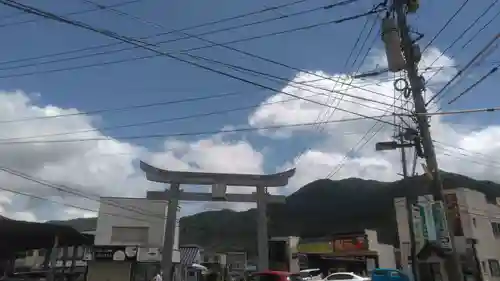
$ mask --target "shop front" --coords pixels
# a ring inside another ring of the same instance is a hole
[[[307,264],[307,268],[320,268],[324,276],[334,272],[353,272],[362,275],[366,275],[378,266],[378,253],[374,251],[369,250],[368,240],[364,234],[354,233],[352,234],[337,235],[324,238],[301,239],[298,246],[298,251],[301,255],[306,256]]]
[[[90,253],[86,255],[88,262],[88,266],[87,281],[100,281],[104,280],[109,281],[123,281],[132,280],[132,274],[133,268],[136,263],[137,247],[125,246],[94,246]]]

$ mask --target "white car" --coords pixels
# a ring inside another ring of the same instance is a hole
[[[313,269],[305,269],[300,271],[300,277],[305,281],[319,281],[323,280],[321,272],[321,270],[317,268]]]
[[[338,272],[328,275],[325,279],[324,277],[323,281],[334,281],[332,280],[341,281],[350,281],[354,280],[359,281],[366,281],[371,280],[370,278],[366,277],[362,277],[355,274],[351,272]]]

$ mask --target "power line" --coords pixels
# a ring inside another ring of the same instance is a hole
[[[110,5],[100,5],[103,7],[98,8],[81,10],[64,14],[64,16],[68,16],[79,15],[94,12],[99,11],[104,9],[115,8],[135,3],[143,2],[143,0],[133,0],[129,1],[125,1]],[[29,23],[33,23],[38,21],[41,19],[29,19],[31,20],[26,20],[1,24],[0,23],[0,28],[2,28],[12,26],[25,24]],[[22,13],[20,14],[14,14],[3,18],[1,19],[9,18],[18,17],[16,16],[22,15]]]
[[[118,139],[123,140],[143,139],[154,138],[182,137],[191,136],[198,136],[220,134],[226,133],[247,132],[264,130],[268,130],[299,127],[316,125],[316,122],[307,122],[305,123],[298,123],[294,124],[259,127],[251,127],[230,129],[214,130],[210,131],[188,132],[165,134],[139,135],[133,136],[123,136],[111,138],[104,137],[73,139],[40,140],[30,141],[10,141],[0,142],[0,145],[29,144],[38,144],[61,143],[69,143],[91,141],[113,141]],[[392,114],[387,114],[385,115],[381,115],[361,117],[346,118],[338,120],[325,121],[324,123],[339,123],[371,119],[379,120],[381,122],[397,126],[395,123],[394,125],[390,122],[378,118],[392,117]]]
[[[455,97],[448,101],[448,105],[450,105],[455,102],[469,92],[478,85],[493,74],[498,70],[498,66],[492,69],[486,74],[483,76],[477,81],[470,86]]]
[[[324,76],[320,76],[313,72],[301,69],[258,55],[232,47],[209,40],[199,36],[200,35],[192,35],[185,32],[177,32],[190,38],[195,38],[202,41],[233,51],[274,64],[290,69],[310,74],[321,78],[325,78]],[[144,20],[128,13],[126,13],[116,9],[109,9],[118,14],[149,25],[152,25],[157,28],[166,29],[162,25],[149,21]],[[226,66],[239,68],[244,70],[269,76],[269,74],[267,74],[248,69],[214,60],[198,56],[191,55],[191,57],[208,61],[215,63],[222,64]],[[326,9],[343,6],[360,0],[346,0],[322,7]],[[355,86],[352,87],[356,88],[378,94],[382,94],[377,92]],[[341,82],[339,78],[335,80],[330,77],[325,77],[330,80],[335,81],[335,83]],[[368,37],[371,33],[376,22],[376,19],[367,36]],[[357,45],[363,32],[361,32],[355,45]],[[359,57],[360,53],[358,53],[354,62],[353,63],[354,65]],[[274,77],[288,82],[288,79],[281,78],[274,76]],[[347,62],[348,62],[353,53],[354,49],[353,48]],[[91,0],[82,0],[81,1],[93,3]],[[360,52],[366,43],[366,39],[362,45]],[[365,22],[365,26],[368,24],[368,18]],[[352,95],[350,97],[360,98]],[[352,83],[352,80],[349,84],[349,87]],[[344,93],[341,95],[348,95]]]
[[[433,37],[427,44],[423,49],[422,53],[424,53],[437,38],[446,28],[458,15],[465,7],[469,1],[470,0],[465,0],[461,5],[455,12],[447,21],[442,27]]]
[[[56,190],[62,192],[101,203],[107,205],[115,207],[135,213],[148,216],[151,215],[151,212],[142,209],[135,206],[124,206],[112,201],[108,200],[101,200],[100,195],[91,194],[87,194],[80,190],[69,187],[65,185],[55,184],[45,180],[35,178],[25,173],[20,172],[9,168],[1,167],[0,166],[0,170],[4,172],[24,179]]]
[[[177,57],[173,55],[153,48],[147,43],[140,43],[136,40],[123,36],[111,31],[103,29],[98,29],[84,23],[64,18],[48,12],[9,0],[0,0],[0,3],[25,12],[37,15],[84,29],[136,46],[155,53],[178,61],[183,62],[195,67],[219,74],[223,76],[262,88],[282,93],[286,95],[304,100],[318,105],[329,106],[329,105],[316,101],[304,98],[294,94],[287,93],[282,91],[278,91],[275,89],[244,78],[233,75],[189,60]],[[380,12],[380,10],[372,10],[363,14],[347,17],[336,21],[337,23],[362,17]],[[365,115],[354,112],[351,112],[341,109],[345,112],[353,113],[358,116],[368,117]]]
[[[239,24],[200,33],[192,36],[203,36],[242,28],[289,18],[326,9],[329,5],[326,5],[305,10],[282,16],[250,22],[250,23]],[[43,59],[65,55],[84,52],[92,50],[97,50],[125,44],[124,42],[115,42],[106,44],[82,48],[74,50],[61,52],[39,56],[12,60],[4,62],[0,62],[0,65],[35,60]],[[131,46],[115,50],[111,50],[95,53],[87,54],[60,59],[43,62],[36,62],[12,67],[0,68],[0,70],[8,70],[33,66],[37,66],[43,64],[49,64],[79,59],[116,53],[141,48],[136,46]],[[136,40],[144,40],[176,33],[182,33],[185,31],[201,27],[206,25],[202,24],[200,25],[162,32],[154,35],[136,38]],[[190,38],[190,36],[185,35],[180,38],[163,40],[155,43],[156,45],[176,42]],[[136,20],[145,21],[141,19],[134,19]],[[281,5],[281,7],[286,7],[286,5]],[[345,0],[349,2],[354,0]],[[118,10],[117,10],[119,13],[124,13]],[[202,48],[193,48],[197,50]],[[299,1],[303,2],[304,0]]]
[[[246,38],[228,41],[221,43],[202,46],[182,50],[174,53],[185,53],[205,49],[214,47],[220,45],[227,45],[244,42],[265,38],[267,37],[281,35],[294,32],[307,30],[333,24],[340,23],[347,20],[350,20],[354,17],[348,17],[335,20],[331,20],[327,21],[300,27],[278,31]],[[0,79],[23,77],[41,74],[46,74],[62,72],[103,66],[111,65],[140,60],[154,58],[162,56],[161,54],[155,54],[153,55],[148,55],[131,58],[120,59],[112,61],[95,63],[78,66],[74,66],[42,71],[36,71],[14,74],[0,76]],[[85,56],[79,56],[78,58],[87,57]],[[376,12],[370,12],[366,14],[371,14]],[[63,59],[66,60],[70,60],[73,58]],[[360,15],[354,16],[359,17]]]
[[[486,23],[478,30],[474,33],[474,34],[467,42],[463,44],[461,48],[462,50],[464,49],[483,31],[494,21],[500,16],[500,8],[499,11]]]
[[[431,66],[435,64],[440,58],[444,56],[444,54],[454,46],[459,40],[463,38],[465,34],[475,26],[483,16],[489,12],[489,10],[499,2],[499,0],[495,0],[485,8],[481,14],[473,21],[469,24],[469,26],[465,29],[456,37],[454,41],[447,46],[444,50],[442,50],[440,55],[436,58],[434,60],[430,65]],[[427,79],[426,84],[430,82],[441,70],[436,72],[431,76],[431,77]]]
[[[45,201],[52,203],[84,211],[86,211],[94,213],[99,213],[112,216],[113,217],[125,218],[127,219],[145,222],[150,222],[149,220],[143,219],[136,217],[128,216],[121,214],[117,214],[106,212],[101,211],[83,207],[72,204],[67,203],[49,199],[44,197],[31,194],[4,187],[0,187],[0,190],[27,197]],[[157,216],[146,215],[142,215],[144,216],[155,217]]]
[[[350,94],[333,89],[333,90],[328,89],[313,85],[310,84],[311,82],[306,83],[302,82],[295,82],[283,77],[278,76],[247,68],[214,60],[207,58],[194,55],[191,55],[192,57],[197,59],[206,61],[217,64],[223,65],[232,69],[242,70],[260,75],[265,78],[272,78],[283,81],[287,82],[289,86],[294,88],[299,89],[313,93],[319,93],[310,90],[306,88],[295,86],[292,84],[299,84],[316,89],[329,92],[338,94],[342,96],[347,96],[352,98],[375,103],[383,105],[391,105],[385,102]],[[377,94],[384,97],[393,98],[387,95],[374,91],[357,86],[352,85],[352,80],[350,83],[340,82],[342,84],[346,84],[350,87]],[[346,101],[348,102],[360,105],[367,107],[374,108],[363,104],[352,101]],[[327,78],[322,78],[322,80],[330,80],[332,77],[325,77]],[[328,108],[338,109],[338,106],[333,108],[330,104]],[[326,76],[318,75],[320,77],[324,77]],[[338,80],[333,81],[340,81],[340,79],[336,79]],[[327,94],[321,94],[327,96]]]
[[[480,59],[483,54],[487,53],[488,49],[489,51],[491,47],[500,37],[500,34],[497,34],[492,40],[487,43],[485,47],[478,52],[470,61],[451,78],[443,87],[428,100],[425,104],[426,106],[430,104],[433,100],[440,96],[440,100],[441,99],[445,92],[451,84],[464,74],[478,59]]]
[[[203,41],[218,46],[255,58],[268,62],[291,69],[303,72],[323,78],[323,76],[320,76],[313,72],[307,71],[282,63],[245,51],[232,47],[227,46],[204,38],[197,35],[192,35],[185,32],[177,32],[183,35]],[[122,16],[150,25],[152,25],[157,28],[165,29],[162,25],[149,21],[144,20],[128,13],[126,13],[116,9],[109,9],[112,11]],[[198,56],[192,55],[190,56],[194,58],[200,59],[227,66],[237,68],[267,76],[271,75],[264,73],[253,70],[214,60]],[[347,0],[339,2],[323,7],[329,9],[334,7],[343,6],[360,0]],[[344,93],[340,93],[344,96],[346,95],[355,98],[359,99],[368,100],[363,98],[351,95]],[[275,76],[273,77],[288,82],[290,80]],[[376,22],[375,21],[367,36],[369,36]],[[362,32],[361,32],[356,43],[357,44],[361,38]],[[353,63],[355,63],[360,54],[358,52],[358,55]],[[92,1],[88,0],[81,0],[83,1],[93,3]],[[361,48],[363,48],[366,41],[365,39]],[[365,27],[368,22],[368,18],[365,22]],[[336,79],[336,83],[340,81],[340,79]],[[352,50],[351,53],[352,54],[354,50]],[[334,80],[331,77],[330,80]],[[332,91],[336,91],[333,88]],[[369,100],[375,102],[377,101],[371,100]]]
[[[21,140],[41,138],[57,136],[60,136],[77,134],[93,132],[108,131],[124,128],[143,126],[185,120],[224,114],[233,112],[240,111],[262,107],[281,103],[285,103],[298,100],[295,98],[291,98],[285,100],[272,102],[260,103],[245,106],[241,106],[227,109],[200,113],[168,118],[165,118],[147,121],[130,123],[119,125],[108,126],[99,128],[88,129],[63,132],[39,135],[26,136],[22,137],[4,138],[0,138],[0,142],[5,141]],[[317,96],[322,94],[315,94],[307,97],[312,97]]]
[[[188,98],[183,99],[162,101],[142,104],[136,105],[132,105],[112,108],[108,108],[96,109],[92,110],[83,112],[67,113],[63,114],[33,117],[29,117],[16,119],[4,120],[0,120],[0,124],[13,123],[32,121],[39,120],[54,119],[66,117],[80,116],[85,115],[85,116],[105,113],[126,111],[138,109],[141,109],[159,106],[172,105],[200,101],[225,97],[236,96],[248,93],[239,91],[237,92],[232,92],[215,94],[211,95]]]
[[[220,44],[203,38],[198,35],[191,35],[184,32],[178,32],[190,38],[195,38],[211,43],[210,47],[214,46],[218,46],[247,55],[251,57],[255,58],[278,65],[294,70],[303,72],[319,77],[331,80],[337,83],[347,84],[347,83],[339,81],[340,79],[335,80],[330,77],[325,77],[309,71],[301,69],[260,56],[244,51],[231,47],[227,46],[227,43]],[[335,7],[346,5],[359,0],[346,0],[341,2],[340,2],[326,6],[321,7],[327,9]],[[111,9],[110,10],[124,16],[130,17],[135,20],[144,21],[144,20],[132,15],[119,11],[121,10]],[[160,25],[149,21],[145,21],[148,24],[156,26],[154,27],[165,28]],[[371,92],[376,94],[380,94],[380,93],[356,86],[352,87]],[[209,60],[202,57],[191,55],[189,56],[194,57],[198,59],[202,59]],[[93,2],[86,0],[81,0],[87,2]],[[213,62],[217,62],[218,61],[210,60]],[[348,84],[351,86],[352,81]],[[363,44],[363,46],[366,42],[366,39]],[[0,76],[0,78],[6,78],[1,76]],[[372,31],[373,25],[370,31]],[[12,77],[10,74],[8,77]],[[188,52],[189,50],[183,51]]]

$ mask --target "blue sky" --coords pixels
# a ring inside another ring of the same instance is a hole
[[[84,112],[99,109],[173,100],[241,90],[245,94],[172,106],[164,106],[95,116],[91,124],[97,128],[178,116],[261,103],[276,94],[241,82],[164,57],[158,57],[107,65],[111,61],[150,55],[151,51],[134,49],[118,53],[56,63],[46,63],[42,60],[3,64],[8,61],[62,52],[117,42],[104,36],[63,24],[29,15],[9,16],[20,13],[2,5],[0,9],[0,30],[3,34],[2,47],[0,54],[0,89],[7,92],[19,90],[27,94],[33,104],[42,107],[49,105],[64,109],[73,108]],[[142,0],[116,7],[116,9],[142,19],[142,22],[105,10],[72,15],[71,18],[130,37],[137,38],[192,26],[291,2],[280,0],[231,1],[227,0],[193,1]],[[229,46],[308,71],[321,71],[329,75],[352,72],[358,66],[345,68],[346,59],[363,29],[362,40],[377,17],[373,15],[346,22],[237,43]],[[346,6],[320,10],[301,15],[202,36],[206,39],[221,43],[314,24],[366,12],[379,2],[371,0],[360,0]],[[332,137],[309,131],[299,131],[284,139],[256,134],[233,134],[226,136],[226,140],[243,140],[250,143],[253,149],[264,154],[263,167],[264,172],[274,172],[277,168],[291,162],[307,147],[326,142]],[[109,137],[216,130],[228,125],[247,127],[252,111],[248,110],[197,119],[102,132]],[[410,22],[415,30],[425,35],[419,44],[426,45],[464,1],[435,2],[423,0],[417,16],[411,15]],[[196,55],[257,70],[292,80],[297,74],[296,70],[275,65],[220,47],[213,47],[191,52]],[[478,29],[500,10],[499,2],[453,47],[443,55],[462,67],[499,31],[495,29],[500,18],[482,32],[465,48],[460,48]],[[195,35],[229,27],[295,13],[336,3],[332,0],[310,0],[302,3],[215,25],[184,31]],[[451,24],[431,43],[436,50],[445,50],[492,1],[488,0],[477,3],[470,1]],[[444,110],[487,107],[500,105],[500,97],[493,92],[498,87],[498,76],[493,76],[451,106],[445,106]],[[42,2],[30,0],[21,2],[61,15],[96,8],[82,0],[47,0]],[[464,124],[473,128],[481,128],[497,124],[497,113],[448,117],[441,120],[446,123]],[[447,100],[488,71],[500,60],[500,52],[494,51],[481,65],[474,68],[470,75],[454,88],[442,102]],[[208,43],[192,38],[161,45],[164,52],[171,52],[203,46]],[[368,60],[382,48],[379,32],[379,19],[362,52],[361,57],[367,52],[373,39],[377,36]],[[166,148],[163,139],[130,141],[131,145],[144,147],[151,151],[161,151]],[[211,66],[278,89],[285,87],[285,82],[277,83],[211,65]],[[107,64],[102,66],[48,73],[43,72],[91,64]],[[152,42],[178,39],[181,35],[174,33],[155,38]],[[103,5],[114,5],[125,1],[94,0]],[[96,52],[92,51],[50,58],[49,60]],[[103,50],[113,50],[128,47],[119,44]],[[181,139],[195,142],[203,136]],[[366,62],[361,69],[368,70],[373,67]],[[35,62],[31,67],[15,67]],[[33,72],[37,74],[8,77]],[[438,84],[431,90],[440,89]]]

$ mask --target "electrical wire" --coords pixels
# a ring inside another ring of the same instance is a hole
[[[272,88],[238,76],[231,74],[182,58],[177,57],[173,55],[156,49],[152,47],[147,43],[138,43],[137,40],[126,37],[105,29],[99,29],[85,23],[73,20],[67,19],[45,11],[10,0],[0,0],[1,3],[10,7],[47,18],[93,32],[130,44],[155,53],[190,65],[202,69],[236,80],[262,88],[282,93],[289,96],[298,98],[318,105],[327,106],[329,105],[314,100],[306,99],[297,95],[284,92]],[[351,20],[380,12],[380,10],[372,10],[365,13],[343,18],[336,22],[341,22]],[[362,116],[362,114],[351,112],[349,112],[359,116]],[[348,112],[346,110],[342,109],[344,112]]]
[[[470,86],[455,97],[448,101],[448,105],[450,105],[452,104],[469,92],[478,85],[493,74],[498,70],[498,66],[492,69],[486,74],[483,76],[477,81]]]
[[[435,99],[440,96],[442,97],[449,86],[460,77],[479,59],[480,59],[483,54],[487,52],[496,41],[500,38],[500,34],[497,34],[492,40],[487,43],[485,47],[478,52],[470,61],[451,78],[444,86],[427,101],[425,105],[427,106]]]
[[[211,40],[206,39],[197,35],[192,35],[185,32],[178,32],[179,34],[200,40],[233,51],[255,58],[271,63],[294,70],[307,73],[321,78],[326,78],[323,76],[317,75],[316,73],[301,69],[282,63],[245,51],[232,47],[215,42]],[[144,20],[128,13],[126,13],[116,9],[110,9],[110,11],[114,12],[121,16],[124,16],[139,22],[148,24],[161,29],[166,29],[162,25],[149,21]],[[239,68],[250,72],[257,73],[257,71],[253,70],[245,69],[241,67],[226,63],[198,56],[191,55],[191,57],[208,61],[214,63],[222,64],[226,66]],[[346,0],[329,5],[328,9],[349,4],[360,0]],[[375,21],[371,28],[367,37],[369,36],[373,29],[375,25],[376,21]],[[284,81],[289,82],[289,80],[274,76],[274,77]],[[362,31],[355,44],[357,45],[361,38]],[[353,64],[355,64],[360,55],[359,52]],[[363,98],[351,95],[349,96],[358,99],[363,99]],[[352,49],[351,54],[346,62],[348,62],[353,53],[354,49]],[[368,19],[366,19],[364,29],[368,23]],[[80,0],[83,1],[92,3],[92,1],[88,0]],[[363,48],[367,40],[365,40],[361,48]],[[258,72],[259,74],[268,75],[261,72]],[[340,81],[340,79],[336,79],[336,83]],[[342,93],[343,96],[347,95],[346,93]],[[332,80],[334,80],[330,77],[326,77]],[[374,90],[369,92],[375,92]],[[355,87],[360,89],[360,87]],[[352,84],[352,82],[348,84]]]
[[[190,38],[194,38],[213,44],[210,46],[218,46],[247,55],[251,57],[255,58],[271,63],[284,67],[298,71],[304,72],[314,76],[323,78],[342,83],[340,79],[334,80],[333,78],[329,77],[322,76],[310,71],[305,70],[285,64],[260,56],[225,45],[227,44],[222,44],[203,38],[198,35],[191,35],[184,32],[178,32]],[[112,11],[120,15],[128,17],[141,22],[145,22],[158,28],[165,28],[158,24],[148,21],[146,21],[130,14],[122,12],[119,10],[113,9],[109,9]],[[328,8],[331,8],[348,4],[359,0],[348,0],[329,5]],[[377,94],[381,94],[380,93],[366,89],[360,87],[354,86],[356,88]],[[191,57],[195,57],[198,59],[202,59],[209,60],[199,56],[195,56],[191,55]],[[89,0],[81,0],[86,2]],[[352,85],[352,81],[348,84]],[[370,31],[371,32],[373,28],[373,25]],[[354,96],[353,96],[350,97],[359,98]],[[217,61],[211,60],[213,62]]]
[[[4,120],[0,120],[0,124],[16,123],[23,122],[39,120],[55,119],[68,117],[81,116],[83,115],[88,116],[106,113],[117,112],[121,112],[139,109],[149,108],[159,106],[174,105],[183,103],[187,103],[207,100],[241,95],[250,93],[245,91],[239,91],[235,92],[221,93],[216,94],[182,99],[161,101],[136,105],[131,105],[119,107],[96,109],[83,112],[67,113],[56,115],[52,115],[33,117],[29,117],[14,119]]]
[[[222,62],[199,56],[191,55],[194,58],[225,66],[232,69],[242,70],[248,72],[260,75],[262,77],[267,79],[272,78],[288,83],[288,86],[298,89],[318,94],[318,92],[312,91],[309,89],[303,87],[293,86],[297,84],[324,91],[326,91],[332,94],[334,93],[342,96],[343,97],[347,96],[352,98],[379,104],[384,105],[390,105],[389,103],[351,94],[337,90],[332,90],[309,84],[311,83],[298,82],[292,81],[287,78],[282,77],[266,73],[256,70],[244,67]],[[383,96],[384,97],[391,98],[393,97],[378,92],[367,89],[354,85],[352,85],[352,80],[347,86]],[[374,108],[369,106],[361,103],[347,100],[346,102],[357,104],[365,107]],[[338,106],[334,107],[330,105],[328,105],[329,108],[338,109]],[[320,75],[319,77],[327,77],[322,79],[328,80],[329,77]],[[320,94],[328,97],[328,94]],[[345,84],[345,81],[340,83]],[[380,110],[379,108],[375,108],[376,109]]]
[[[470,0],[465,0],[461,5],[455,12],[447,21],[441,28],[433,37],[424,48],[422,52],[422,55],[430,46],[441,34],[449,25],[458,15],[465,7],[469,1]]]
[[[28,144],[38,144],[61,143],[68,143],[92,141],[103,141],[128,140],[141,139],[162,138],[177,137],[196,136],[211,135],[228,133],[245,132],[259,131],[279,129],[287,128],[304,127],[316,125],[316,122],[307,122],[303,123],[298,123],[294,124],[259,127],[249,127],[229,129],[193,132],[187,132],[164,134],[138,135],[132,136],[120,136],[112,138],[106,137],[83,138],[67,139],[45,140],[23,141],[6,141],[0,142],[0,146],[3,145]],[[394,116],[391,114],[382,115],[347,118],[336,120],[324,121],[328,124],[348,122],[369,119],[379,120],[384,123],[391,124],[391,122],[380,119],[381,118],[390,117]]]
[[[461,32],[455,39],[453,42],[448,45],[445,49],[441,51],[440,55],[436,58],[434,60],[429,66],[433,66],[440,58],[444,56],[444,54],[454,46],[459,41],[463,38],[465,34],[475,26],[483,16],[489,12],[489,10],[499,2],[499,0],[495,0],[489,5],[483,11],[475,20],[470,23],[468,27]],[[426,84],[430,82],[440,71],[437,71],[430,77],[426,80]]]
[[[373,24],[369,30],[355,59],[352,64],[351,68],[354,66],[362,51],[377,21],[378,20],[374,19]],[[334,176],[342,167],[342,163],[347,159],[347,153],[337,167],[325,177],[330,178]],[[350,151],[353,151],[356,146],[373,130],[378,123],[378,122],[373,125],[357,143],[353,147]],[[366,19],[365,25],[360,33],[358,38],[356,41],[355,45],[352,49],[352,53],[353,52],[362,35],[363,32],[369,21],[370,20]],[[336,110],[333,110],[330,115],[325,119],[328,120],[332,117]],[[366,57],[365,55],[356,72],[358,72]],[[373,134],[372,139],[383,127],[382,125],[377,132]],[[343,99],[343,95],[336,105],[338,106]],[[352,78],[350,85],[354,81]],[[346,62],[348,62],[349,58]],[[304,150],[305,151],[308,149]]]
[[[80,15],[98,11],[105,9],[111,8],[115,8],[141,2],[143,2],[143,0],[133,0],[129,1],[125,1],[114,4],[113,4],[106,6],[102,5],[102,7],[101,8],[93,9],[88,9],[67,13],[63,15],[65,16],[69,16]],[[29,23],[33,23],[38,21],[42,19],[28,19],[30,20],[25,20],[21,21],[5,23],[4,24],[0,24],[0,28],[3,28],[11,26],[15,26]],[[12,15],[7,17],[1,18],[3,19],[8,18],[12,18],[16,16],[15,14]],[[18,16],[22,14],[17,14]]]
[[[65,185],[57,184],[52,183],[48,181],[36,178],[27,174],[10,168],[0,167],[0,170],[11,175],[22,178],[29,181],[48,187],[55,190],[73,195],[79,197],[87,199],[107,205],[122,209],[130,212],[135,213],[146,216],[151,216],[151,212],[141,209],[135,206],[125,206],[117,203],[110,200],[101,200],[100,195],[91,194],[87,194],[77,189],[72,188]],[[164,214],[163,216],[158,218],[165,218]]]
[[[165,118],[147,121],[130,123],[118,125],[108,126],[97,128],[70,131],[46,134],[38,135],[25,136],[21,137],[0,138],[0,142],[5,141],[21,140],[41,138],[70,135],[86,133],[93,132],[99,132],[116,130],[122,128],[141,127],[149,125],[172,122],[185,120],[194,119],[216,115],[220,115],[240,111],[258,108],[276,104],[286,103],[298,100],[295,98],[290,98],[285,100],[270,102],[260,103],[244,106],[235,107],[227,109],[205,112],[187,115],[168,118]],[[313,97],[321,95],[321,94],[307,96],[309,97]]]
[[[105,55],[137,49],[141,47],[133,46],[125,47],[120,49],[104,51],[96,53],[87,54],[60,59],[43,62],[37,62],[37,60],[77,53],[86,52],[92,50],[97,50],[126,44],[123,42],[114,42],[116,43],[111,43],[88,47],[44,55],[0,62],[0,65],[16,63],[34,60],[35,62],[18,66],[0,68],[0,70],[9,70],[33,66],[37,66],[45,64],[50,64],[79,59]],[[329,5],[322,6],[289,14],[284,16],[274,17],[267,19],[255,21],[248,23],[239,24],[200,33],[188,36],[184,35],[180,38],[170,39],[159,41],[152,44],[157,45],[171,43],[192,38],[189,36],[204,36],[243,28],[270,22],[289,18],[323,10],[329,6]],[[145,40],[176,33],[182,33],[186,31],[201,27],[206,25],[201,24],[193,27],[188,27],[174,30],[170,30],[162,32],[149,36],[140,37],[134,40]],[[204,46],[202,47],[194,48],[188,51],[210,48],[214,46]],[[136,21],[144,22],[145,20],[135,17],[134,17]],[[147,21],[149,26],[154,24],[157,28],[158,24]],[[125,14],[118,10],[114,9],[120,13]],[[345,0],[349,2],[354,0]],[[241,43],[245,41],[237,41]]]
[[[79,206],[72,204],[58,201],[43,197],[19,191],[17,191],[13,189],[4,187],[0,187],[0,190],[3,191],[31,198],[49,202],[51,203],[60,205],[68,207],[79,210],[91,212],[97,214],[99,213],[119,218],[124,218],[137,221],[146,222],[151,222],[150,220],[142,219],[138,217],[129,216],[122,214],[116,214],[108,212],[104,212],[99,210],[96,210]]]
[[[131,58],[120,59],[112,61],[95,63],[85,65],[77,66],[73,66],[56,69],[40,71],[35,71],[15,74],[7,75],[0,75],[0,79],[23,77],[35,75],[40,74],[48,74],[83,69],[104,66],[136,61],[141,60],[154,58],[163,56],[159,54],[155,54],[151,55],[142,56]],[[354,17],[349,17],[336,20],[331,20],[310,25],[296,28],[289,29],[246,38],[229,41],[224,42],[219,44],[214,44],[186,49],[173,53],[185,53],[208,48],[211,48],[218,45],[226,45],[250,41],[267,37],[281,35],[294,32],[307,30],[341,22],[352,19]],[[376,13],[375,11],[371,12],[366,13],[368,14]]]
[[[499,11],[487,22],[478,30],[474,33],[474,34],[467,42],[463,44],[461,48],[462,50],[466,48],[471,42],[473,42],[476,37],[483,31],[494,21],[500,16],[500,8]]]

